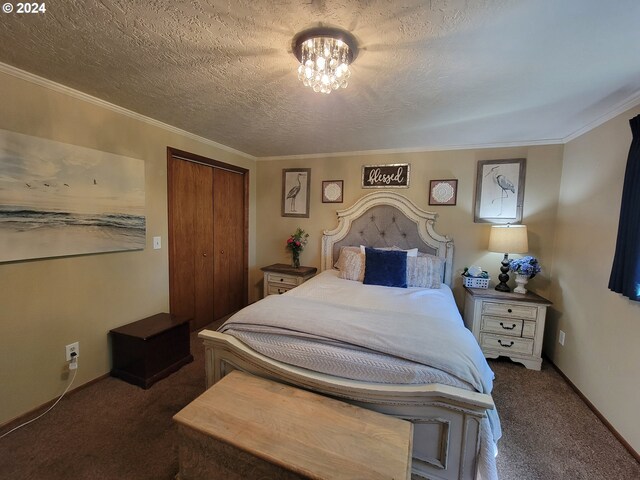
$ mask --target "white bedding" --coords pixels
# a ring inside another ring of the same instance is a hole
[[[368,285],[364,289],[362,283],[355,281],[340,279],[337,270],[325,270],[308,281],[284,294],[298,297],[326,301],[334,304],[364,307],[382,311],[423,315],[427,313],[463,324],[462,319],[455,303],[451,289],[446,284],[442,284],[440,289],[428,289],[416,287],[402,288],[395,288],[372,285]]]
[[[220,330],[241,340],[257,351],[271,358],[311,370],[351,379],[382,383],[411,384],[439,383],[469,390],[476,389],[470,383],[437,368],[404,358],[348,344],[328,341],[324,336],[322,343],[298,336],[293,336],[287,331],[277,331],[271,326],[266,332],[255,326],[247,331],[232,324],[239,320],[239,315],[231,318]],[[463,323],[449,287],[443,284],[442,289],[396,288],[368,285],[338,278],[337,271],[330,269],[283,295],[308,301],[309,309],[299,316],[310,316],[312,306],[322,308],[324,303],[334,306],[347,307],[352,310],[361,308],[394,314],[395,323],[389,327],[396,332],[403,329],[400,313],[410,317],[427,315],[442,319],[447,319],[463,328]],[[262,311],[250,312],[245,311],[241,314],[256,319]]]

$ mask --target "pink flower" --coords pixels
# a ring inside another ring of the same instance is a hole
[[[290,237],[287,241],[287,244],[291,244],[293,241],[292,237],[291,239]]]
[[[298,248],[301,244],[300,241],[295,241],[295,244]]]

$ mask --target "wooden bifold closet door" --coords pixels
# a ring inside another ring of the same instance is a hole
[[[170,313],[192,317],[191,329],[196,330],[245,306],[247,295],[247,211],[248,171],[243,169],[169,148],[168,160],[169,271],[170,275]]]

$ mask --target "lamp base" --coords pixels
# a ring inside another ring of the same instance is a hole
[[[505,253],[501,265],[500,269],[501,273],[498,277],[500,283],[496,285],[495,290],[503,292],[510,292],[511,290],[507,284],[509,277],[507,273],[509,270],[509,264],[508,255],[509,254]]]

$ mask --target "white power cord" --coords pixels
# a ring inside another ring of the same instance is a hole
[[[34,418],[17,426],[16,427],[1,435],[0,434],[0,439],[1,439],[13,432],[37,420],[46,414],[53,409],[64,396],[66,394],[73,383],[77,374],[77,359],[75,353],[72,353],[72,359],[69,365],[69,370],[74,370],[73,376],[70,382],[64,391],[51,407],[49,407],[46,411]]]

